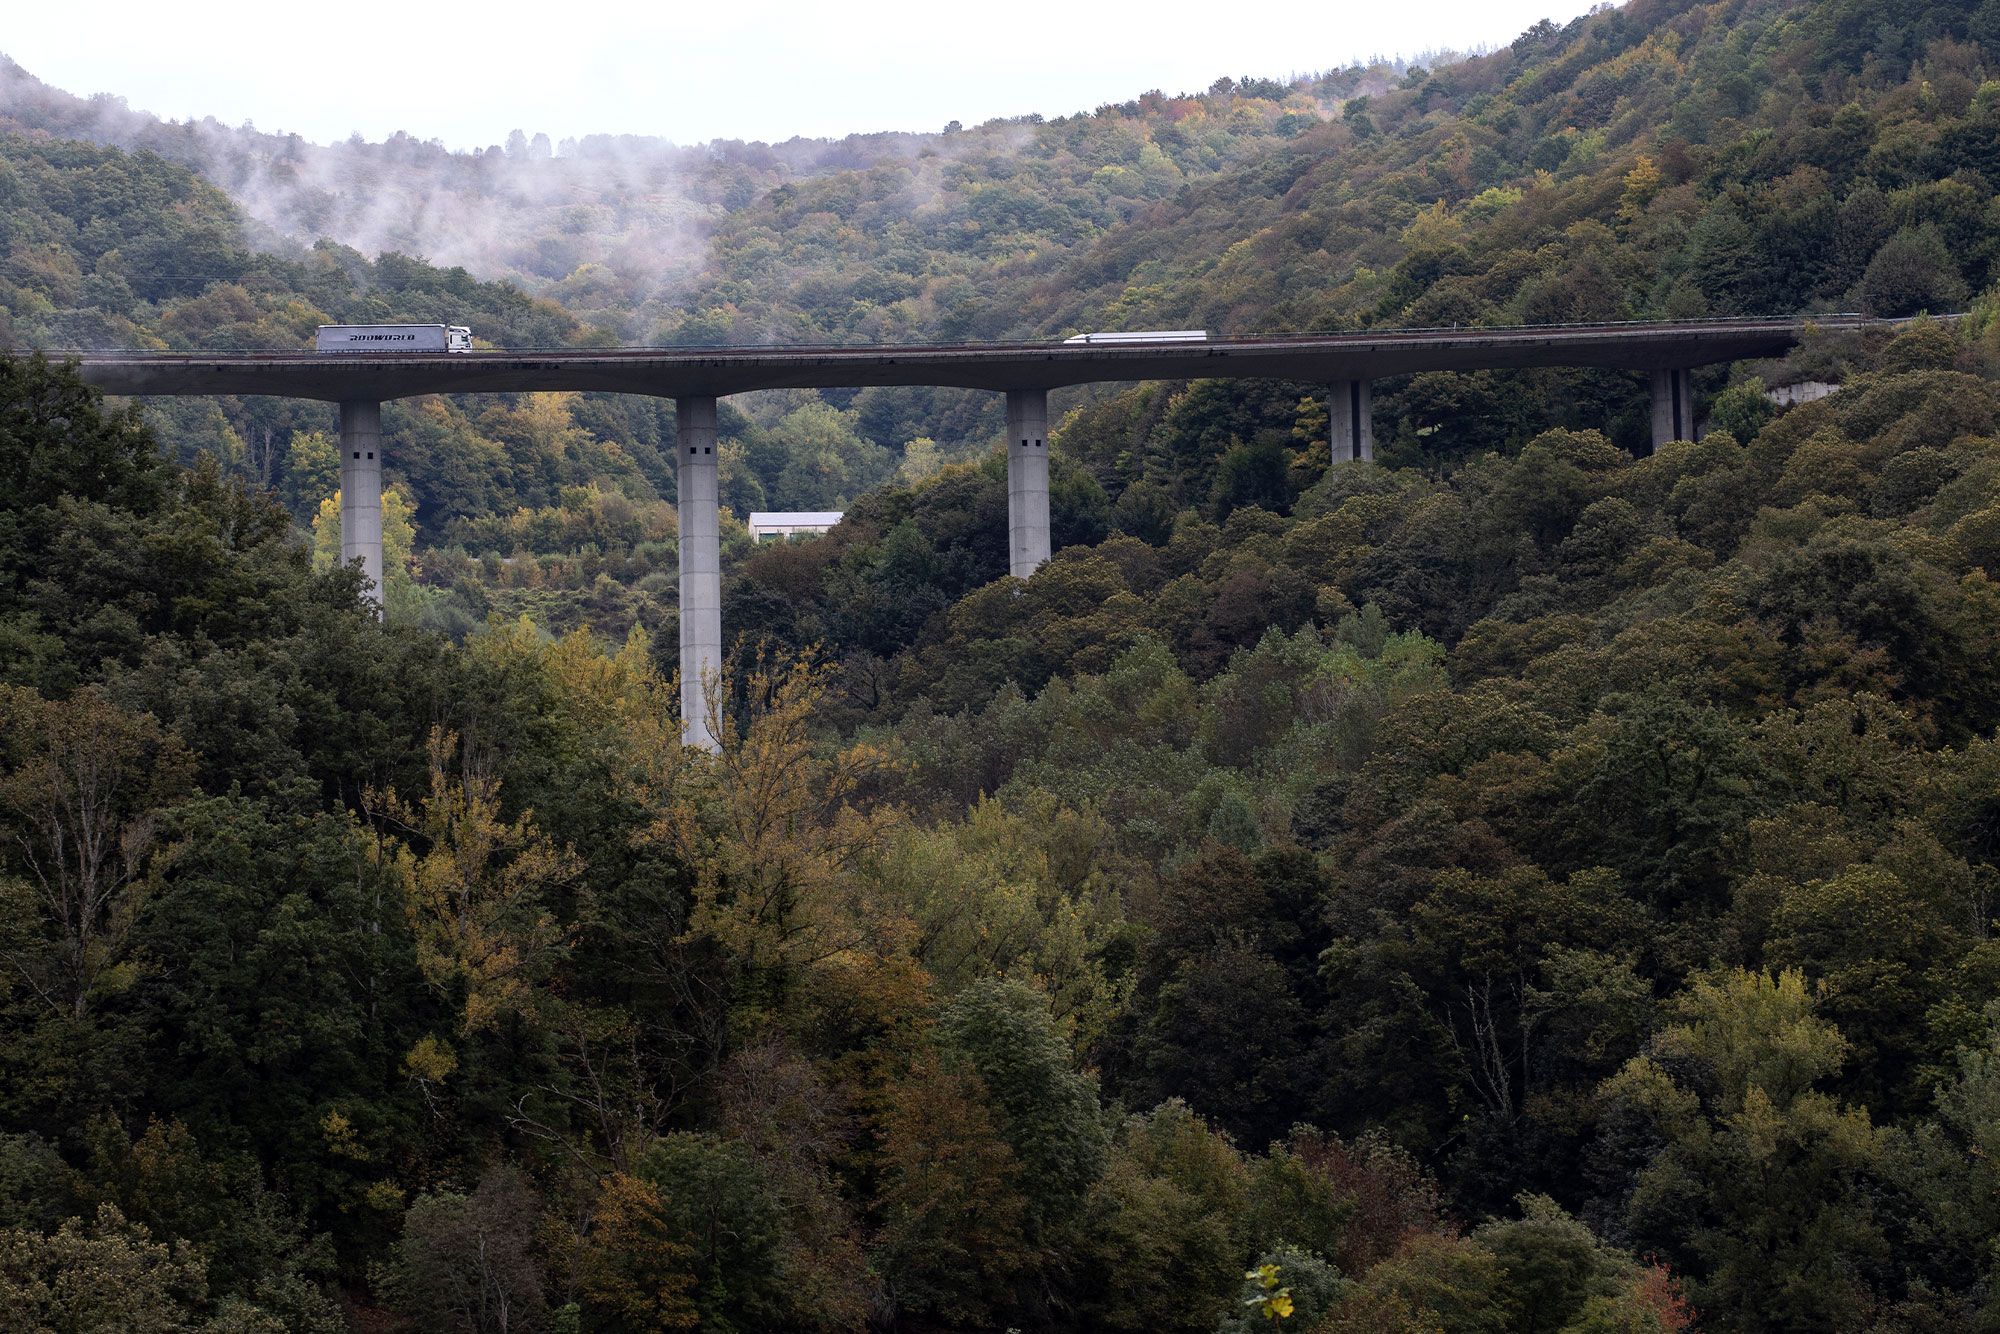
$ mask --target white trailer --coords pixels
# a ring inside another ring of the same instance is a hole
[[[1065,339],[1064,344],[1130,344],[1206,342],[1209,334],[1204,330],[1159,330],[1127,332],[1095,332],[1076,335]]]
[[[400,324],[396,325],[340,325],[318,326],[315,350],[321,353],[377,353],[392,352],[458,353],[471,351],[471,330],[462,326]]]

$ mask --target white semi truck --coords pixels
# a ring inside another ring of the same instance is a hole
[[[1063,340],[1065,344],[1129,345],[1134,344],[1204,342],[1209,338],[1206,330],[1156,330],[1127,332],[1097,332],[1074,335]]]
[[[462,326],[399,324],[395,325],[340,325],[318,326],[316,351],[322,353],[377,353],[392,352],[459,353],[472,351],[471,330]]]

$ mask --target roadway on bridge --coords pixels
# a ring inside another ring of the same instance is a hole
[[[76,354],[85,380],[118,395],[271,395],[326,400],[393,399],[427,394],[577,390],[674,397],[721,396],[762,389],[920,385],[992,390],[1047,389],[1086,383],[1207,378],[1270,378],[1317,382],[1366,381],[1416,372],[1569,366],[1652,372],[1784,354],[1811,329],[1860,331],[1903,323],[1842,314],[1815,318],[1376,331],[1132,345],[1033,343],[962,345],[499,351],[465,353],[321,354],[313,352],[175,353],[95,352]]]

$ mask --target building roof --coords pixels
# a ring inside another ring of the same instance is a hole
[[[750,512],[746,525],[753,527],[831,527],[840,522],[844,512],[834,511],[811,511],[807,512]]]

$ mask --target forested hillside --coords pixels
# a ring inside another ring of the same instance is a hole
[[[1101,233],[1178,189],[1256,160],[1357,95],[1387,89],[1407,68],[1405,61],[1343,70],[1296,82],[1221,79],[1207,96],[1147,97],[1093,117],[1061,118],[1051,130],[1040,114],[929,133],[854,134],[843,139],[685,146],[640,136],[592,136],[560,143],[516,130],[507,143],[459,155],[406,135],[325,146],[212,121],[166,123],[108,97],[81,99],[52,88],[0,57],[0,128],[154,153],[201,174],[235,198],[264,242],[332,240],[368,252],[395,251],[515,281],[636,342],[826,338],[824,316],[794,312],[753,327],[727,311],[689,318],[684,308],[689,284],[703,273],[710,235],[762,199],[786,214],[776,228],[730,229],[760,287],[807,278],[820,289],[805,296],[807,305],[880,307],[863,336],[906,337],[923,319],[896,299],[934,286],[929,305],[964,305],[966,292],[942,267],[984,281],[986,267],[1024,251],[1059,251]],[[841,222],[887,188],[897,192],[896,205],[868,213],[915,223],[888,251],[892,272],[870,273],[850,295],[825,261],[863,241]],[[835,178],[828,191],[797,190],[820,178]],[[1083,137],[1063,129],[1073,123],[1098,126]]]
[[[0,359],[0,1328],[103,1329],[1448,1331],[1981,1331],[2000,1323],[2000,293],[2000,4],[1635,3],[1465,62],[1141,99],[1086,115],[809,152],[711,202],[675,297],[607,285],[598,305],[538,279],[275,237],[163,141],[127,152],[55,100],[0,141],[0,305],[15,343],[294,347],[320,319],[453,318],[498,344],[615,341],[640,311],[661,340],[1001,336],[1173,322],[1232,331],[1862,308],[1971,311],[1879,339],[1813,337],[1786,361],[1702,373],[1703,438],[1637,457],[1643,385],[1609,372],[1434,374],[1376,386],[1380,463],[1330,466],[1322,385],[1199,382],[1071,394],[1051,435],[1055,557],[1025,582],[1005,578],[1006,473],[985,397],[900,391],[755,396],[724,410],[724,502],[847,507],[827,537],[758,548],[728,536],[724,622],[735,641],[719,757],[678,745],[670,413],[653,403],[575,394],[420,400],[391,407],[388,620],[334,562],[337,464],[321,408],[256,399],[121,410],[44,361]],[[1779,413],[1762,388],[1802,378],[1840,392]],[[513,171],[406,145],[410,171]]]

